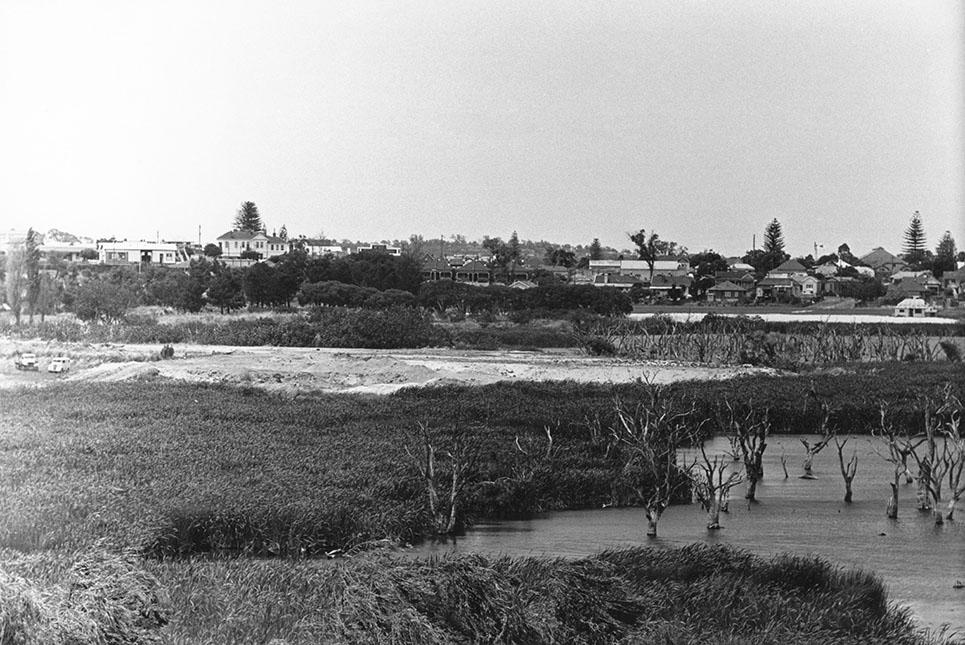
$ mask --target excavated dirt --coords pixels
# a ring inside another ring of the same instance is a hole
[[[384,350],[176,345],[174,359],[158,360],[160,345],[102,345],[0,340],[0,387],[34,386],[41,387],[58,382],[112,382],[132,380],[172,379],[189,382],[243,385],[288,392],[358,392],[386,394],[404,387],[452,383],[483,384],[509,380],[573,380],[583,382],[617,383],[645,379],[661,383],[683,380],[723,379],[750,373],[770,373],[774,370],[749,367],[720,367],[671,363],[664,361],[644,362],[586,356],[574,351],[532,352],[429,349],[423,350]],[[16,351],[38,354],[40,372],[18,372],[12,365]],[[63,375],[47,374],[46,366],[54,356],[69,356],[72,361],[70,373]]]

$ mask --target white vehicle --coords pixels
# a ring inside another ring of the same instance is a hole
[[[70,365],[70,359],[65,357],[56,357],[48,364],[47,371],[51,373],[64,373],[69,371]]]
[[[36,354],[28,353],[16,357],[14,362],[16,369],[26,371],[35,371],[39,369]]]

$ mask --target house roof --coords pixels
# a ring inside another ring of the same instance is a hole
[[[480,260],[473,260],[469,262],[458,268],[458,270],[464,272],[469,271],[480,272],[484,271],[488,272],[490,269],[488,265],[484,262]]]
[[[715,280],[728,281],[733,281],[735,280],[743,282],[748,282],[746,281],[754,282],[754,277],[750,272],[744,271],[721,271],[715,273],[714,276]]]
[[[926,307],[926,303],[923,299],[919,298],[909,297],[911,298],[906,298],[899,302],[896,306],[898,308],[922,308]]]
[[[768,273],[788,273],[792,272],[799,273],[806,273],[807,269],[795,259],[789,259],[774,269],[773,269]]]
[[[729,281],[724,281],[707,290],[709,291],[719,292],[732,291],[746,291],[746,288],[742,286]]]
[[[509,285],[509,288],[518,289],[522,290],[536,288],[538,285],[534,282],[527,280],[516,280]]]
[[[256,233],[246,230],[232,230],[223,234],[216,239],[221,240],[252,240],[257,234],[261,234],[260,232]]]
[[[954,271],[947,271],[942,274],[942,280],[950,280],[965,281],[965,268],[961,268]]]
[[[792,276],[791,279],[799,283],[803,283],[809,281],[819,281],[816,277],[808,275],[803,276]]]
[[[777,277],[767,277],[758,282],[757,286],[792,286],[795,282],[789,278]]]
[[[452,269],[448,261],[434,258],[427,258],[423,263],[423,271],[451,271]]]
[[[903,260],[897,256],[889,252],[882,247],[877,247],[860,258],[862,262],[874,268],[878,268],[887,265],[904,264]]]

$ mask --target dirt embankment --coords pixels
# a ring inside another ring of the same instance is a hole
[[[403,387],[451,383],[484,384],[508,380],[567,380],[615,383],[646,379],[661,383],[691,379],[717,379],[771,371],[761,368],[696,366],[659,361],[645,362],[585,356],[573,351],[544,352],[427,350],[384,350],[177,345],[173,360],[157,360],[160,346],[140,345],[94,345],[0,340],[0,388],[25,385],[41,387],[57,382],[145,380],[162,378],[193,382],[245,385],[294,393],[311,391],[389,393]],[[18,351],[38,354],[40,365],[39,372],[18,372],[13,366],[13,357]],[[72,361],[70,373],[63,375],[47,374],[46,366],[54,356],[69,356]]]

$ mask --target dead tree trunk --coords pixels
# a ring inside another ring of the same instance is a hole
[[[889,519],[896,519],[898,515],[898,490],[897,476],[896,481],[889,484],[892,490],[892,493],[886,509],[886,514]]]
[[[764,477],[763,462],[763,455],[767,445],[766,440],[770,432],[769,409],[759,410],[750,405],[746,413],[738,413],[726,399],[723,407],[719,406],[715,411],[717,424],[720,432],[737,438],[744,466],[747,489],[744,498],[752,502],[756,500],[757,483]]]
[[[816,455],[827,446],[834,434],[828,430],[829,408],[826,403],[822,405],[823,411],[822,419],[818,430],[822,437],[812,445],[808,439],[800,439],[805,449],[805,455],[803,459],[803,467],[804,473],[801,478],[806,479],[815,479],[813,472],[813,461]]]
[[[741,479],[740,473],[736,471],[727,472],[728,468],[727,462],[723,457],[715,456],[712,460],[708,456],[702,443],[700,447],[701,460],[697,461],[691,470],[694,480],[694,495],[703,508],[707,511],[707,530],[720,530],[720,514],[726,507],[729,491],[740,483]]]
[[[675,497],[689,489],[691,481],[688,465],[678,463],[678,446],[694,437],[700,428],[692,419],[695,404],[686,407],[668,395],[666,388],[650,384],[647,390],[647,399],[631,411],[618,404],[617,421],[610,429],[612,448],[609,453],[622,461],[621,478],[629,489],[635,492],[637,498],[645,510],[648,537],[656,537],[660,518]]]
[[[835,442],[837,450],[840,468],[845,485],[845,495],[844,500],[847,504],[852,502],[852,483],[856,473],[857,463],[857,455],[856,450],[846,464],[843,455],[843,450],[849,439],[849,436],[840,441],[835,437]]]
[[[907,460],[909,456],[914,454],[917,448],[925,439],[913,439],[904,431],[899,430],[889,417],[889,410],[887,405],[883,403],[879,405],[880,420],[878,429],[872,429],[872,435],[883,440],[887,449],[886,454],[872,444],[872,449],[881,457],[893,465],[893,482],[889,484],[892,491],[886,510],[887,518],[896,519],[898,513],[899,485],[903,476],[908,477],[910,472],[907,466]]]
[[[432,442],[428,424],[419,423],[420,432],[421,450],[415,455],[407,444],[405,447],[406,453],[419,472],[426,489],[428,509],[435,533],[439,535],[451,535],[457,530],[460,518],[460,506],[467,481],[467,474],[470,470],[474,459],[474,453],[467,444],[464,438],[455,433],[451,439],[451,449],[438,451]],[[448,467],[440,471],[437,457],[443,457],[448,463]]]

